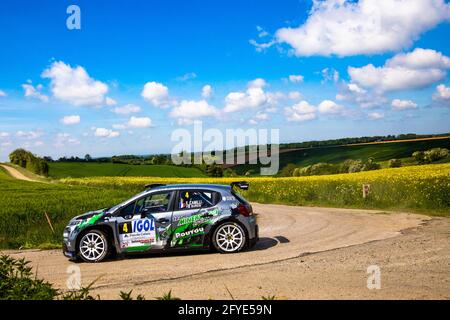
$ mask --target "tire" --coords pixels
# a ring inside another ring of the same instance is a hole
[[[82,236],[77,246],[78,251],[78,255],[83,261],[92,263],[93,262],[99,262],[103,260],[108,256],[109,248],[108,236],[102,231],[94,229],[95,230],[90,230],[84,234]]]
[[[238,224],[234,222],[225,222],[217,227],[214,232],[212,241],[215,249],[221,253],[236,253],[241,251],[245,247],[247,240],[246,234],[243,228]]]

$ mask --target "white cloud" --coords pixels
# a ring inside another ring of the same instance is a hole
[[[111,110],[113,112],[117,114],[124,114],[137,113],[141,111],[141,107],[134,104],[127,104],[121,107],[117,107]]]
[[[450,62],[449,58],[433,50],[417,48],[412,52],[405,54],[399,54],[388,60],[383,67],[376,67],[370,64],[360,68],[349,67],[348,72],[353,82],[365,88],[372,88],[381,91],[397,91],[424,88],[446,77],[447,71],[450,67]]]
[[[320,72],[323,78],[322,83],[325,83],[329,81],[333,81],[334,83],[338,82],[339,78],[339,72],[336,70],[332,68],[325,68]]]
[[[24,93],[25,97],[29,97],[38,99],[42,101],[43,102],[48,102],[49,98],[45,95],[41,93],[43,86],[40,84],[39,84],[35,87],[29,82],[30,83],[23,84],[22,87],[24,89]]]
[[[238,111],[245,109],[253,109],[261,107],[268,103],[269,99],[274,97],[270,96],[264,92],[263,88],[266,84],[264,79],[258,78],[248,83],[247,90],[244,92],[232,92],[227,95],[225,99],[225,103],[224,112],[228,113]]]
[[[325,100],[321,102],[318,107],[319,112],[323,114],[340,114],[344,111],[344,107],[340,105],[339,105],[333,101],[329,100]]]
[[[276,44],[276,41],[272,40],[261,43],[258,43],[256,40],[252,39],[248,42],[253,46],[254,46],[256,51],[258,52],[262,52],[269,48],[275,44]],[[270,34],[260,26],[256,26],[256,31],[257,29],[258,35],[257,33],[258,38],[265,38],[269,36]]]
[[[204,99],[208,99],[211,98],[213,91],[212,86],[210,85],[206,85],[204,86],[203,86],[202,90],[202,94],[201,94]]]
[[[252,39],[248,42],[253,46],[254,46],[256,51],[259,52],[263,52],[274,45],[275,43],[276,45],[276,41],[271,41],[263,43],[258,43],[256,40]]]
[[[187,73],[179,77],[177,77],[177,80],[180,81],[186,81],[191,80],[197,78],[197,74],[193,72],[188,72],[190,73]]]
[[[379,112],[373,112],[368,114],[369,119],[374,120],[379,120],[383,118],[384,118],[384,114]]]
[[[12,143],[9,141],[5,142],[2,142],[0,145],[3,149],[4,148],[12,146]]]
[[[302,98],[302,94],[298,91],[292,91],[288,93],[288,95],[289,99],[294,100],[300,100]]]
[[[381,92],[376,92],[368,91],[362,88],[358,85],[354,83],[345,83],[344,81],[340,88],[339,92],[336,96],[336,100],[341,101],[346,101],[355,104],[364,109],[367,109],[379,107],[388,102],[386,99]]]
[[[80,116],[78,115],[70,115],[68,116],[64,116],[60,121],[62,124],[67,125],[71,125],[80,123]]]
[[[78,139],[71,137],[71,135],[67,133],[58,133],[55,138],[54,142],[54,146],[59,148],[70,145],[79,145],[80,143],[80,141]]]
[[[413,109],[417,108],[417,104],[410,100],[404,100],[394,99],[391,103],[392,109],[395,110],[400,110]]]
[[[94,135],[98,137],[111,138],[117,137],[121,135],[120,134],[118,131],[114,131],[110,129],[102,128],[96,128],[95,131]]]
[[[147,82],[144,86],[141,96],[150,103],[155,106],[164,108],[168,107],[174,103],[170,100],[169,93],[169,89],[161,83],[153,82]]]
[[[113,106],[117,104],[116,100],[113,99],[109,97],[106,97],[105,100],[105,104],[108,106]]]
[[[290,107],[286,108],[285,108],[284,112],[286,117],[288,121],[293,122],[301,122],[313,120],[317,117],[316,114],[317,108],[306,101],[302,101]]]
[[[51,90],[54,96],[58,99],[76,106],[100,106],[105,103],[105,95],[108,91],[108,86],[102,82],[91,78],[83,67],[79,66],[73,68],[69,65],[61,61],[53,63],[50,68],[46,69],[42,74],[42,77],[51,79]]]
[[[253,125],[255,125],[262,121],[265,121],[269,119],[269,115],[267,113],[263,112],[258,112],[255,116],[250,119],[249,120],[248,122]]]
[[[258,37],[262,38],[267,36],[270,34],[260,26],[256,26],[256,30],[258,31]]]
[[[370,0],[351,1],[341,0],[327,0],[325,1],[313,1],[313,6],[305,23],[296,28],[282,28],[276,31],[276,41],[289,44],[293,49],[293,53],[298,56],[331,55],[348,56],[362,54],[377,54],[387,52],[394,52],[411,46],[419,37],[424,32],[431,29],[441,22],[450,20],[450,6],[443,0],[380,0],[376,1]]]
[[[445,86],[444,84],[441,84],[436,87],[436,91],[433,94],[433,100],[438,101],[450,101],[450,87]]]
[[[152,122],[151,118],[147,117],[136,117],[132,116],[129,120],[127,124],[128,127],[141,128],[146,128],[152,126]]]
[[[10,137],[10,133],[6,132],[0,132],[0,138],[6,138]]]
[[[214,117],[219,115],[219,111],[215,107],[211,105],[205,100],[196,101],[192,100],[183,100],[179,105],[172,109],[170,113],[170,117],[181,119],[179,122],[181,124],[188,124],[192,122],[192,120],[197,119],[204,117]]]
[[[24,131],[20,130],[16,132],[16,137],[23,139],[31,140],[36,139],[42,136],[44,132],[40,131]]]
[[[409,53],[401,53],[396,55],[390,59],[386,62],[386,66],[394,68],[397,67],[403,67],[411,69],[450,69],[450,58],[449,58],[441,53],[431,49],[416,48],[415,50]]]
[[[113,129],[120,130],[126,129],[126,125],[122,124],[114,124],[112,125]]]
[[[302,75],[289,75],[289,77],[288,77],[290,82],[294,83],[298,83],[303,82],[304,78]]]
[[[8,95],[2,90],[0,90],[0,97],[5,97]]]

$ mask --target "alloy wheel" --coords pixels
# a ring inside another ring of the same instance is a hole
[[[243,230],[238,225],[234,224],[227,224],[220,226],[216,233],[216,244],[222,251],[227,252],[235,252],[239,250],[242,246],[245,240],[245,236]]]
[[[85,260],[92,261],[96,261],[100,259],[104,254],[107,246],[106,241],[100,234],[94,232],[90,232],[83,236],[80,242],[79,249],[80,249],[80,253]]]

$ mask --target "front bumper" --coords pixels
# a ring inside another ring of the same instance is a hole
[[[76,259],[76,237],[77,233],[75,227],[69,227],[69,226],[65,228],[63,235],[63,255],[71,259]]]
[[[65,241],[64,243],[63,241],[63,252],[64,256],[65,256],[71,259],[76,259],[76,253],[73,251],[69,251],[67,246]]]

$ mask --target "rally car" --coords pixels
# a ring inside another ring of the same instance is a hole
[[[73,260],[81,259],[87,262],[99,262],[111,255],[176,250],[203,249],[215,249],[222,253],[236,253],[255,244],[258,240],[258,226],[251,206],[241,195],[236,192],[234,188],[248,189],[248,182],[235,182],[230,185],[190,184],[167,185],[157,184],[147,185],[144,191],[125,201],[113,207],[96,211],[92,211],[73,218],[64,230],[63,235],[63,254]]]

